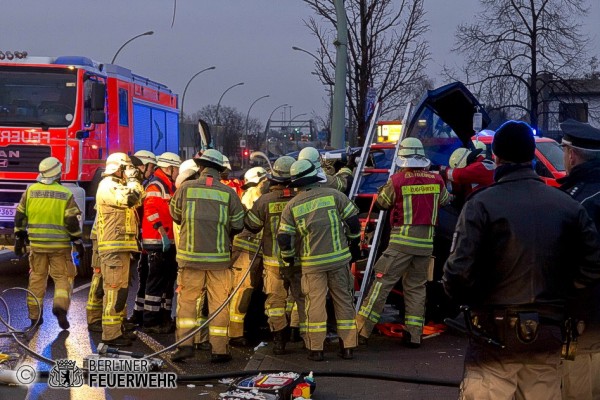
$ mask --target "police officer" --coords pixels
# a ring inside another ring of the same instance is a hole
[[[197,316],[197,304],[203,288],[206,287],[209,313],[215,313],[216,309],[224,303],[230,293],[232,285],[230,247],[232,236],[242,231],[244,212],[241,202],[234,190],[221,183],[219,172],[223,170],[222,153],[210,148],[195,160],[201,169],[199,179],[185,181],[175,193],[170,204],[170,212],[175,223],[180,225],[180,236],[177,244],[178,278],[178,291],[176,325],[176,337],[179,341],[198,325]],[[231,361],[231,355],[228,348],[228,308],[224,307],[211,322],[209,328],[210,341],[212,349],[211,361],[216,363]],[[171,356],[171,360],[180,361],[194,356],[193,339],[191,338],[179,346]]]
[[[42,310],[48,275],[53,279],[55,285],[52,312],[56,317],[61,329],[68,329],[70,325],[67,316],[70,304],[76,269],[71,256],[71,242],[74,245],[79,257],[83,257],[85,251],[81,237],[82,233],[80,225],[81,213],[70,190],[60,184],[62,165],[56,157],[49,157],[42,160],[39,165],[38,182],[32,185],[23,193],[15,215],[15,243],[14,252],[19,257],[25,254],[27,240],[30,240],[31,250],[29,256],[30,270],[27,301],[31,325],[35,326],[36,322],[42,323]]]
[[[321,160],[321,156],[318,150],[313,147],[306,147],[299,152],[298,161],[303,160],[308,160],[316,168],[318,175],[321,179],[320,183],[324,186],[333,188],[345,194],[350,189],[349,180],[352,176],[352,172],[349,168],[345,167],[341,169],[337,173],[332,175],[326,174],[322,167]]]
[[[125,321],[132,326],[143,326],[143,320],[146,286],[149,268],[148,255],[146,251],[142,248],[142,252],[134,254],[131,265],[135,264],[138,274],[138,286],[132,315]],[[142,179],[142,186],[146,189],[152,178],[157,166],[157,160],[155,154],[147,150],[138,150],[131,158],[132,164],[140,171]],[[137,209],[138,217],[141,222],[144,212],[142,206]]]
[[[277,231],[282,212],[288,202],[292,199],[296,192],[287,187],[291,181],[290,169],[295,160],[289,156],[282,156],[275,161],[272,172],[268,177],[270,184],[268,193],[259,197],[245,217],[245,227],[252,232],[258,232],[262,230],[263,256],[264,269],[263,276],[264,285],[263,290],[267,297],[265,303],[265,312],[268,317],[269,326],[273,335],[273,351],[275,355],[285,354],[286,339],[284,331],[288,325],[286,314],[286,302],[289,290],[298,307],[301,327],[305,329],[304,296],[301,291],[301,272],[299,263],[291,268],[285,268],[279,253],[279,247],[276,240]]]
[[[234,296],[230,304],[229,320],[229,344],[233,346],[244,346],[248,343],[244,335],[244,321],[250,302],[254,286],[258,286],[258,281],[262,272],[262,254],[258,254],[255,259],[252,272],[247,275],[238,291]],[[254,234],[247,229],[234,237],[232,258],[233,264],[233,287],[237,286],[249,267],[254,256],[259,249],[261,238],[261,233]],[[241,201],[245,210],[249,210],[264,191],[267,173],[263,167],[254,167],[245,172],[243,190]],[[259,274],[254,273],[258,270]]]
[[[113,346],[131,346],[131,340],[122,333],[123,316],[127,302],[130,261],[132,254],[139,252],[137,238],[139,230],[136,208],[141,205],[144,194],[144,190],[141,184],[142,176],[139,170],[135,168],[126,154],[118,152],[108,156],[106,163],[106,168],[102,175],[104,179],[100,182],[96,196],[97,218],[98,251],[100,260],[104,294],[103,299],[102,330],[102,340],[105,344]]]
[[[143,319],[145,333],[172,333],[175,328],[171,315],[175,281],[177,273],[173,228],[173,221],[169,211],[169,202],[175,191],[175,182],[177,178],[181,161],[179,156],[171,152],[166,152],[157,157],[157,168],[145,189],[146,195],[143,204],[142,229],[142,247],[147,252],[148,266],[148,274],[146,284]]]
[[[457,303],[471,305],[474,329],[484,333],[504,348],[472,339],[467,350],[461,393],[463,399],[527,398],[560,399],[560,384],[561,324],[563,319],[565,297],[576,288],[583,288],[600,279],[600,243],[596,229],[582,206],[566,194],[545,185],[531,167],[536,147],[531,127],[524,122],[508,121],[499,128],[491,145],[497,165],[494,184],[473,194],[463,208],[455,230],[451,252],[444,268],[443,283],[446,291]]]
[[[567,176],[558,180],[562,189],[583,205],[595,224],[596,228],[600,231],[600,129],[595,128],[588,124],[569,119],[560,124],[563,134],[562,145],[564,152],[564,164],[567,172]],[[600,398],[600,340],[600,288],[596,285],[592,291],[574,301],[574,309],[569,311],[585,322],[585,330],[578,340],[576,360],[564,362],[563,399],[587,399]]]
[[[375,265],[375,278],[368,295],[363,300],[357,316],[357,326],[361,341],[365,343],[382,312],[388,295],[398,281],[402,279],[405,307],[405,343],[410,347],[419,347],[424,323],[426,294],[425,286],[433,248],[433,233],[437,223],[438,209],[450,200],[441,175],[426,171],[430,164],[430,160],[426,158],[421,140],[414,138],[405,138],[400,144],[397,161],[400,171],[390,177],[388,181],[378,192],[377,203],[380,208],[390,211],[391,234],[388,247],[383,253]]]
[[[306,300],[306,322],[307,330],[305,338],[306,347],[310,350],[309,359],[315,361],[323,361],[323,348],[327,327],[327,316],[325,308],[325,300],[328,289],[333,300],[340,346],[340,357],[347,359],[353,358],[353,349],[357,344],[356,324],[352,293],[352,281],[348,263],[359,254],[360,225],[356,206],[342,193],[335,189],[319,186],[320,177],[314,165],[309,160],[300,160],[291,165],[291,185],[299,188],[299,193],[287,203],[282,213],[277,238],[282,259],[290,268],[295,265],[295,257],[299,258],[302,270],[301,286]]]

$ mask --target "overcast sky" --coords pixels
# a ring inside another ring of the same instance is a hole
[[[128,68],[135,73],[165,84],[181,96],[186,83],[196,72],[213,65],[217,68],[199,75],[191,84],[185,97],[184,112],[191,113],[208,104],[215,104],[226,88],[239,82],[246,83],[229,91],[223,98],[220,106],[233,106],[245,115],[254,99],[267,94],[271,97],[258,101],[252,109],[251,116],[258,118],[264,123],[273,109],[284,102],[292,105],[291,116],[303,113],[325,113],[327,95],[325,89],[311,73],[314,60],[306,54],[291,49],[293,45],[315,53],[319,44],[302,22],[310,16],[311,10],[300,0],[178,0],[175,21],[172,29],[173,0],[0,0],[2,14],[0,18],[0,50],[24,50],[36,56],[84,55],[101,62],[110,62],[118,48],[131,37],[153,29],[154,35],[139,38],[127,45],[118,56],[116,63]],[[461,61],[449,51],[453,44],[456,26],[473,18],[478,8],[478,0],[426,0],[427,17],[430,28],[428,38],[432,55],[428,71],[434,80],[444,63],[455,63]],[[596,45],[592,53],[600,57],[600,0],[588,0],[592,10],[584,23],[588,34],[595,38]],[[281,109],[273,117],[282,118]]]

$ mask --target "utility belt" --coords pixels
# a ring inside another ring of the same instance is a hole
[[[462,319],[445,319],[446,325],[468,334],[472,338],[500,348],[510,348],[520,344],[533,344],[537,339],[541,329],[545,326],[551,326],[560,327],[562,336],[562,343],[561,358],[570,360],[574,359],[577,345],[577,338],[580,332],[574,319],[565,316],[564,308],[559,306],[531,305],[500,307],[472,310],[467,306],[462,306]]]

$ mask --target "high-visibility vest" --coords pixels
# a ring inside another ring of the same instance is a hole
[[[58,183],[58,181],[51,184],[35,183],[26,190],[17,209],[17,213],[25,214],[27,230],[32,247],[55,249],[71,248],[71,236],[81,236],[79,221],[81,213],[75,202],[71,191]],[[16,230],[23,230],[25,226],[16,226]]]

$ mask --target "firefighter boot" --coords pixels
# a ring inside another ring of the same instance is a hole
[[[285,351],[286,343],[284,335],[284,330],[278,330],[280,331],[273,332],[273,354],[276,355],[281,355],[285,354]]]
[[[171,361],[176,362],[180,362],[185,360],[185,359],[194,357],[194,348],[191,346],[179,346],[176,351],[171,354]]]
[[[324,360],[324,356],[323,351],[309,351],[308,359],[314,361],[322,361]]]
[[[141,310],[134,310],[131,316],[124,321],[125,322],[129,324],[132,324],[136,326],[142,326],[143,324],[143,311]]]
[[[67,318],[67,311],[63,309],[56,307],[58,308],[53,308],[52,312],[56,317],[58,321],[59,327],[64,330],[65,330],[69,329],[70,325],[70,324]]]
[[[339,345],[340,349],[338,354],[341,358],[346,359],[353,359],[353,348],[345,348],[344,345],[343,340],[339,338]]]
[[[217,354],[213,353],[212,355],[211,353],[211,358],[210,362],[213,363],[224,363],[228,362],[232,360],[232,358],[231,354]]]
[[[107,345],[107,346],[116,347],[127,347],[132,345],[132,341],[122,335],[119,336],[111,340],[104,341],[103,343]]]
[[[298,327],[291,327],[290,330],[290,342],[297,343],[295,342],[299,342],[303,340],[300,334],[300,331]]]

